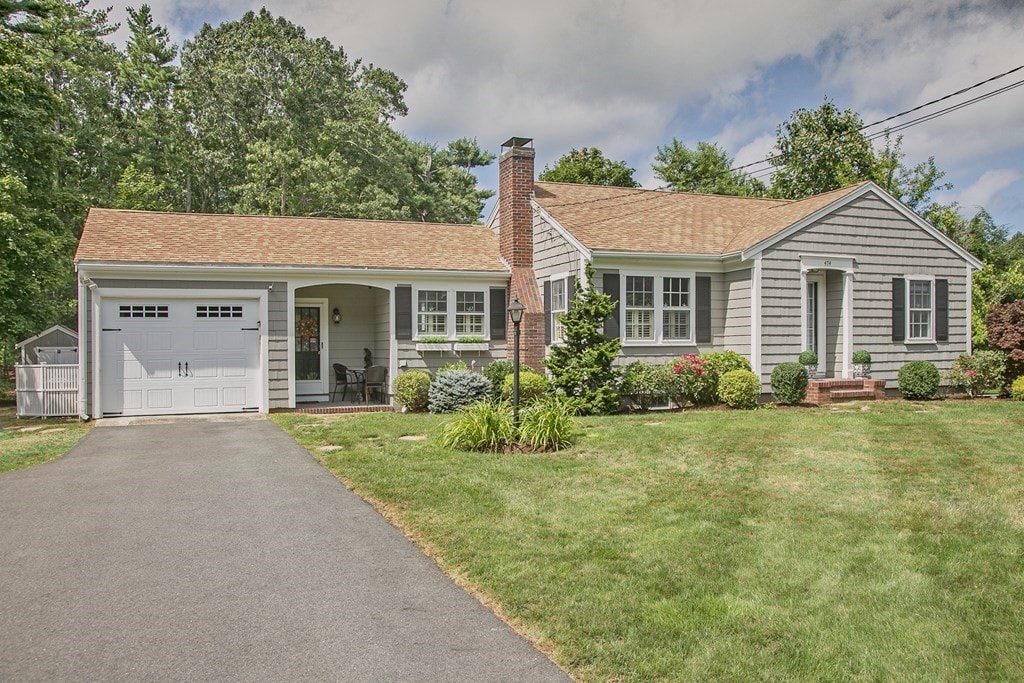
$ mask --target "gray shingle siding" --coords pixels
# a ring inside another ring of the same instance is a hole
[[[751,269],[740,270],[727,272],[724,276],[726,307],[724,314],[722,346],[726,349],[734,351],[749,359],[750,355],[750,339],[751,329],[750,310],[751,288]]]
[[[541,216],[535,214],[533,222],[534,266],[534,272],[539,282],[552,275],[566,273],[576,274],[579,272],[581,253]]]
[[[762,372],[766,380],[777,363],[795,360],[801,349],[800,254],[816,254],[855,258],[855,268],[852,325],[853,331],[852,350],[867,349],[872,355],[872,377],[894,382],[899,368],[909,360],[924,359],[936,362],[941,372],[946,372],[955,358],[967,350],[968,286],[967,263],[960,256],[870,192],[762,252]],[[929,344],[908,344],[891,340],[891,279],[908,274],[926,275],[949,280],[949,341]],[[827,283],[829,334],[838,333],[839,342],[832,342],[831,358],[837,374],[842,370],[841,325],[833,309],[842,302],[841,275],[831,275]]]

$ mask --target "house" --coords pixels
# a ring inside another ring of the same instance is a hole
[[[772,369],[810,347],[818,352],[823,377],[850,377],[852,350],[863,348],[872,352],[874,376],[890,380],[909,359],[928,359],[945,369],[970,346],[970,278],[980,262],[873,183],[864,183],[796,202],[535,182],[532,140],[512,137],[504,146],[499,164],[499,199],[485,227],[341,219],[184,214],[92,209],[77,251],[82,416],[210,412],[288,408],[330,399],[334,363],[362,369],[367,354],[393,378],[407,368],[435,368],[458,357],[478,365],[507,356],[507,302],[514,298],[526,305],[521,331],[523,362],[536,366],[561,333],[557,315],[566,309],[588,261],[596,269],[596,286],[618,302],[605,332],[623,339],[622,362],[641,358],[659,362],[686,353],[730,349],[747,356],[766,385]]]
[[[58,323],[41,332],[16,344],[15,348],[19,353],[20,363],[24,365],[29,364],[76,364],[78,360],[78,333]]]

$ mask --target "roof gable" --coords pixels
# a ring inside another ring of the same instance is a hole
[[[93,208],[89,211],[74,261],[207,265],[337,267],[371,269],[509,272],[500,258],[497,236],[485,226],[366,220],[152,212]]]

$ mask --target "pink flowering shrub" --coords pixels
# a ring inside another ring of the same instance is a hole
[[[697,405],[708,405],[714,403],[717,399],[717,387],[718,377],[709,364],[707,359],[697,354],[683,354],[675,363],[673,369],[676,376],[679,394],[676,399],[679,404],[687,401]]]
[[[1005,353],[995,350],[980,351],[972,355],[963,354],[953,363],[948,378],[950,385],[966,393],[972,397],[976,397],[988,391],[1000,389],[1003,385],[1006,362]]]

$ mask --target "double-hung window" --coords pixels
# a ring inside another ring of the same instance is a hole
[[[932,341],[934,332],[933,328],[934,308],[933,281],[929,279],[917,279],[907,278],[908,297],[908,324],[907,337],[908,341]]]
[[[456,291],[456,306],[455,323],[457,336],[465,335],[484,336],[485,302],[485,293],[481,291]]]
[[[689,340],[691,336],[690,279],[686,277],[663,277],[662,282],[662,299],[663,303],[662,318],[662,335],[664,340]]]
[[[447,318],[448,292],[444,290],[418,290],[418,304],[417,329],[418,335],[447,335]]]
[[[564,340],[564,325],[561,319],[561,315],[567,311],[566,278],[555,279],[550,281],[551,321],[551,335],[553,343],[558,343]]]
[[[655,340],[654,322],[655,318],[655,278],[651,276],[625,276],[625,340]]]

